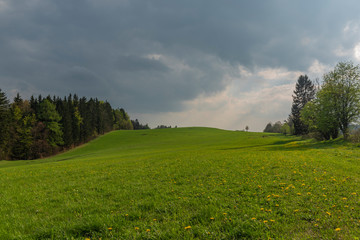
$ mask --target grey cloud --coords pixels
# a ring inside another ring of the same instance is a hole
[[[183,101],[193,99],[202,94],[211,94],[225,89],[224,74],[230,74],[240,64],[251,69],[255,67],[284,67],[290,70],[303,71],[307,69],[315,58],[326,64],[333,64],[339,60],[332,51],[339,46],[350,50],[359,39],[360,34],[354,34],[351,38],[344,36],[343,29],[347,22],[360,20],[357,10],[360,4],[354,0],[343,2],[335,1],[286,1],[282,0],[262,1],[177,1],[141,1],[137,0],[123,1],[65,0],[61,1],[49,0],[8,0],[9,9],[0,12],[0,55],[0,86],[5,90],[20,89],[22,94],[31,94],[47,93],[63,95],[73,92],[83,95],[97,97],[104,97],[115,106],[122,106],[138,112],[175,111],[181,110]],[[172,58],[189,67],[181,70],[162,59],[158,60],[143,57],[151,54],[158,54]],[[310,43],[304,46],[304,38],[309,39]]]
[[[158,60],[135,56],[119,56],[118,60],[117,61],[118,70],[129,71],[158,71],[165,72],[169,70],[169,68]]]

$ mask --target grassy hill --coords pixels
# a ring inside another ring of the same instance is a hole
[[[339,142],[315,143],[292,137],[259,133],[236,132],[205,128],[178,128],[168,129],[112,132],[76,149],[51,158],[31,161],[0,162],[0,239],[189,239],[193,238],[208,239],[240,239],[293,238],[297,239],[316,238],[354,238],[360,235],[359,195],[360,179],[359,148]]]

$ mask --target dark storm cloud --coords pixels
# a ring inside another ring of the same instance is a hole
[[[343,29],[349,21],[359,22],[358,8],[360,4],[356,1],[283,1],[279,0],[267,1],[165,1],[65,0],[61,1],[49,0],[0,0],[0,72],[0,87],[5,90],[18,91],[25,96],[33,94],[54,94],[62,96],[70,92],[109,100],[115,107],[122,106],[135,112],[176,111],[182,109],[182,101],[194,99],[201,94],[212,94],[224,89],[227,83],[224,79],[225,74],[231,75],[239,64],[249,68],[258,67],[284,67],[290,70],[305,71],[315,59],[326,64],[332,64],[340,59],[334,55],[334,50],[340,46],[345,49],[351,49],[359,40],[357,35],[351,38],[343,37]]]

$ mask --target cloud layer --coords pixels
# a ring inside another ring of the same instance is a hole
[[[203,125],[232,129],[241,129],[248,124],[251,129],[261,131],[266,122],[285,119],[290,110],[292,89],[299,74],[308,73],[312,78],[320,77],[340,60],[360,61],[360,16],[357,10],[360,4],[356,1],[291,1],[275,0],[259,2],[253,1],[189,1],[87,0],[72,1],[38,0],[0,0],[0,86],[11,98],[18,92],[25,97],[35,94],[54,94],[62,96],[70,93],[107,99],[115,107],[125,107],[132,115],[152,124]]]

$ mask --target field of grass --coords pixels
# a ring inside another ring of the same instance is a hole
[[[360,234],[360,148],[340,141],[320,143],[277,135],[228,131],[205,128],[178,128],[168,129],[112,132],[76,149],[51,158],[31,161],[0,161],[0,239],[210,239],[320,239],[357,239]]]

